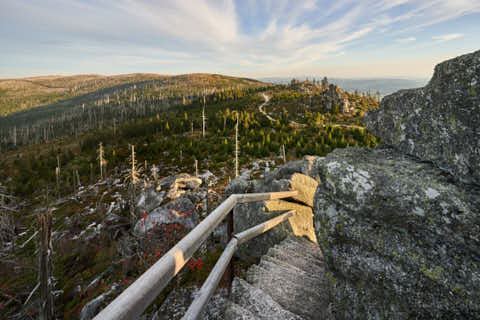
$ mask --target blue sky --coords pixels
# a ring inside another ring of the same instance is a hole
[[[449,58],[480,49],[480,0],[347,0],[325,1],[303,0],[101,0],[0,0],[0,78],[58,74],[76,74],[83,73],[114,74],[140,72],[171,74],[198,72],[218,73],[252,77],[286,76],[375,77],[430,77],[435,64]]]

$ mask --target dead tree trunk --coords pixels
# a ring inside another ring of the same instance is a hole
[[[60,158],[58,154],[57,157],[57,165],[59,173],[60,175],[60,169],[61,171],[60,166]]]
[[[41,214],[40,214],[38,219],[40,232],[39,269],[40,297],[41,299],[40,303],[39,318],[41,320],[52,320],[54,312],[53,311],[53,297],[51,293],[50,270],[51,241],[52,221],[51,210]]]
[[[202,110],[202,137],[205,137],[205,128],[206,122],[205,124],[206,119],[205,114],[205,105]]]
[[[75,172],[77,180],[77,186],[79,187],[81,186],[81,182],[78,170],[75,170]]]
[[[104,158],[104,151],[102,143],[100,142],[99,146],[99,150],[98,153],[99,153],[98,157],[100,168],[101,179],[103,180],[104,176],[104,172],[103,168],[106,162]]]
[[[155,165],[153,165],[153,177],[155,182],[157,182],[158,178],[157,173],[157,169]]]
[[[138,178],[137,179],[136,164],[135,153],[134,149],[134,145],[131,145],[131,183],[134,185],[136,185]]]
[[[56,188],[57,198],[61,197],[60,196],[60,168],[58,167],[56,167]]]
[[[237,119],[235,129],[235,177],[237,178],[239,175],[239,168],[238,157],[239,153],[238,138],[238,131],[239,117],[237,112]]]

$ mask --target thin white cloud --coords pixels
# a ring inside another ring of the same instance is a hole
[[[111,57],[112,64],[168,65],[169,61],[190,66],[204,66],[211,63],[223,67],[225,74],[235,70],[250,71],[252,75],[270,70],[305,68],[346,52],[351,53],[351,47],[373,44],[375,37],[388,37],[388,41],[402,44],[418,42],[411,31],[480,11],[480,0],[338,0],[334,2],[325,0],[266,0],[262,1],[244,0],[161,0],[104,0],[97,2],[85,2],[81,0],[0,1],[0,30],[15,29],[13,23],[21,24],[23,30],[30,28],[31,43],[38,42],[38,35],[50,46],[49,50],[60,49],[72,54],[85,55],[84,61],[100,56]],[[462,33],[452,33],[432,38],[438,42],[460,38]],[[60,43],[67,40],[76,45],[69,47]],[[2,39],[6,47],[16,48]],[[38,53],[34,47],[28,51]],[[11,43],[20,43],[17,38]]]
[[[403,44],[404,44],[416,41],[416,38],[414,37],[407,37],[409,38],[405,38],[397,39],[396,42]]]
[[[432,37],[432,39],[437,41],[442,42],[448,41],[460,38],[464,36],[464,34],[458,33],[453,33],[451,34],[446,34],[438,36],[436,36]]]

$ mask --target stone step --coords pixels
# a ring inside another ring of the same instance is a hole
[[[305,319],[328,319],[332,318],[329,311],[328,304],[329,299],[324,289],[327,284],[325,278],[325,268],[323,260],[323,255],[318,245],[306,239],[299,237],[288,237],[283,241],[268,250],[267,254],[262,257],[258,265],[251,266],[247,272],[247,281],[277,302],[282,308],[291,312]]]
[[[303,318],[292,313],[284,309],[267,294],[262,290],[253,286],[241,279],[235,278],[232,284],[232,291],[231,298],[232,302],[248,310],[259,319],[266,320],[302,320]]]
[[[328,298],[320,293],[325,291],[318,288],[327,285],[323,281],[310,277],[305,277],[295,272],[295,269],[277,268],[273,268],[273,264],[265,264],[262,266],[252,265],[247,272],[247,281],[270,296],[285,309],[306,319],[322,319],[327,318],[328,303]]]
[[[304,251],[287,249],[279,247],[271,247],[265,256],[272,257],[281,260],[298,267],[306,271],[313,273],[323,272],[325,266],[323,260],[316,259],[306,252]]]
[[[316,260],[323,261],[323,254],[319,246],[303,238],[299,237],[294,238],[288,237],[276,246],[283,249],[292,250],[304,253],[310,256]]]
[[[313,242],[308,239],[304,237],[296,237],[290,236],[286,238],[287,242],[294,242],[305,247],[310,248],[314,250],[320,249],[320,247],[318,244],[318,243]]]
[[[323,278],[321,274],[317,274],[313,275],[302,270],[294,266],[287,263],[282,263],[278,264],[270,258],[262,257],[262,258],[258,266],[273,273],[277,274],[281,274],[288,277],[290,279],[296,280],[301,279],[305,282],[310,283],[323,283]],[[306,287],[307,290],[309,287]]]
[[[323,260],[320,260],[316,258],[309,254],[309,252],[305,251],[301,251],[301,249],[297,249],[295,250],[288,248],[274,247],[272,251],[272,256],[275,256],[275,250],[278,254],[280,251],[283,256],[288,256],[293,257],[289,260],[296,259],[298,259],[306,262],[311,262],[314,266],[324,268],[325,264]]]
[[[225,311],[225,320],[260,320],[254,314],[247,309],[239,305],[232,302],[230,302],[227,306],[226,310]]]
[[[290,256],[303,260],[307,260],[311,262],[315,265],[322,267],[324,267],[324,260],[319,258],[314,255],[312,255],[312,251],[306,250],[302,248],[296,248],[281,246],[274,246],[273,248],[278,250],[282,252],[286,256]]]
[[[302,274],[306,274],[309,277],[315,278],[315,279],[319,280],[323,279],[324,269],[319,266],[309,264],[309,260],[295,260],[290,257],[285,257],[280,254],[277,256],[272,256],[272,253],[262,257],[262,261],[270,263],[275,264],[284,268],[289,268],[297,271]]]
[[[300,244],[291,242],[287,237],[287,239],[280,243],[272,247],[277,248],[278,248],[282,250],[286,250],[294,252],[301,253],[306,256],[311,258],[314,260],[320,262],[318,263],[323,263],[323,254],[320,248],[319,247],[315,248],[304,246]]]
[[[283,248],[279,246],[275,246],[270,248],[264,256],[268,256],[279,259],[284,260],[290,264],[301,268],[302,265],[306,266],[304,271],[311,271],[315,270],[315,273],[319,272],[325,268],[325,264],[323,260],[320,260],[309,254],[309,252],[300,248],[294,250],[290,248]]]

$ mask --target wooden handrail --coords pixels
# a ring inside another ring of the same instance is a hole
[[[298,191],[286,191],[284,192],[237,194],[231,195],[214,210],[199,224],[126,289],[96,316],[93,320],[121,320],[134,319],[138,318],[167,285],[172,278],[179,272],[200,246],[235,206],[238,203],[252,202],[293,197],[298,195]]]
[[[296,212],[295,210],[291,210],[285,213],[256,226],[234,235],[215,265],[199,292],[197,296],[188,309],[182,320],[195,320],[199,319],[203,311],[218,285],[218,284],[224,273],[234,253],[239,245],[271,229],[291,217]]]

